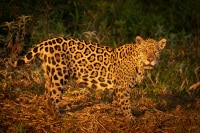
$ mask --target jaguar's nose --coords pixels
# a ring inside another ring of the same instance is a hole
[[[147,59],[150,63],[151,62],[155,59],[151,57]]]

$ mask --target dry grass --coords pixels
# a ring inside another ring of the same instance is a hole
[[[100,133],[111,132],[200,132],[200,113],[199,115],[200,107],[200,99],[196,99],[192,102],[187,104],[191,107],[186,107],[182,105],[176,105],[176,107],[170,110],[164,111],[158,110],[155,105],[158,104],[147,98],[142,98],[137,101],[133,102],[136,106],[134,107],[143,112],[141,115],[136,116],[136,123],[132,123],[126,120],[119,116],[114,116],[111,112],[112,110],[108,104],[99,103],[92,106],[87,106],[73,112],[67,113],[60,118],[56,118],[51,116],[44,106],[44,103],[41,96],[36,96],[31,93],[21,94],[16,97],[14,97],[10,94],[1,93],[0,100],[1,124],[0,128],[1,132],[63,132],[90,132],[94,133],[96,132]]]

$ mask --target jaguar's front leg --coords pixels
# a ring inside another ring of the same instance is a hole
[[[116,87],[114,92],[114,96],[113,105],[115,109],[117,112],[117,114],[119,110],[125,117],[126,117],[130,119],[134,118],[133,117],[132,113],[131,112],[130,96],[130,89],[128,88],[120,87]]]

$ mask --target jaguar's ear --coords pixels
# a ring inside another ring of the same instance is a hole
[[[167,40],[164,38],[160,40],[159,42],[159,46],[162,50],[166,45]]]
[[[139,36],[137,36],[136,39],[136,44],[142,44],[140,43],[144,42],[143,38]]]

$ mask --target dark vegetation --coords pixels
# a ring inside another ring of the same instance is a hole
[[[167,0],[156,0],[152,1],[146,0],[77,0],[16,0],[0,0],[0,68],[0,132],[78,132],[195,132],[200,132],[200,29],[200,0]],[[57,36],[70,36],[93,41],[112,47],[117,47],[126,43],[133,43],[137,35],[147,38],[159,39],[163,38],[167,38],[167,47],[163,51],[159,64],[154,70],[148,72],[142,84],[137,88],[132,88],[132,104],[134,113],[137,118],[134,124],[125,122],[120,116],[113,116],[109,113],[111,109],[107,104],[103,104],[98,101],[108,101],[106,96],[103,97],[98,94],[89,94],[74,96],[70,94],[66,94],[67,100],[73,107],[75,111],[71,110],[71,114],[58,119],[49,116],[48,111],[44,109],[42,98],[44,80],[40,65],[37,61],[27,67],[14,69],[8,66],[6,59],[9,57],[15,58],[25,54],[29,48],[43,40]]]

